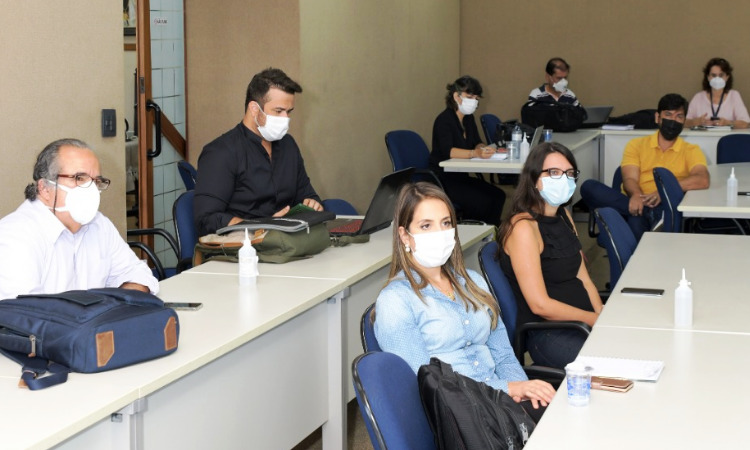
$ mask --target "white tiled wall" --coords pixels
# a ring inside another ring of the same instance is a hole
[[[184,42],[183,0],[150,0],[151,32],[152,97],[180,133],[185,137]],[[172,208],[175,200],[186,189],[179,175],[176,162],[182,159],[166,139],[162,138],[162,154],[153,160],[154,166],[154,226],[165,229],[174,235],[174,227],[172,215]],[[176,256],[163,239],[157,238],[155,243],[157,254],[166,267],[174,267],[176,263]]]

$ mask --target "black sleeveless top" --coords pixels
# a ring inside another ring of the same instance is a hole
[[[541,260],[542,274],[547,292],[550,297],[559,301],[586,311],[593,311],[589,296],[582,283],[577,277],[581,262],[581,244],[563,207],[559,207],[555,217],[538,216],[536,220],[544,244],[544,248],[540,256]],[[529,322],[546,320],[532,313],[521,292],[518,281],[512,268],[510,256],[503,250],[500,254],[500,265],[508,280],[515,295],[518,307],[517,325]]]

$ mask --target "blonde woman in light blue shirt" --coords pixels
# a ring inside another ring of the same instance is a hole
[[[518,402],[530,400],[534,408],[547,405],[555,393],[554,387],[544,381],[528,379],[513,353],[494,298],[488,293],[485,280],[478,274],[465,268],[460,245],[455,229],[456,216],[446,195],[433,184],[421,182],[407,185],[402,189],[397,203],[393,225],[393,254],[388,285],[381,291],[376,303],[375,335],[382,350],[397,354],[407,362],[415,372],[433,356],[449,364],[457,372],[506,392]]]

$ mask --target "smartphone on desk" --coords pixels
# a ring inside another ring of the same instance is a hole
[[[664,289],[645,288],[629,287],[623,287],[620,292],[625,295],[638,295],[643,296],[662,297],[664,293]]]
[[[177,302],[176,302],[165,302],[163,306],[178,310],[184,310],[195,311],[201,309],[203,305],[202,303]]]

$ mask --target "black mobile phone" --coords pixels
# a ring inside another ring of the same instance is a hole
[[[664,289],[644,288],[629,287],[625,287],[621,289],[621,293],[625,295],[637,295],[648,296],[661,297],[664,293]]]
[[[202,303],[198,303],[176,302],[165,302],[163,306],[172,308],[176,310],[188,310],[193,311],[201,309],[203,305]]]

